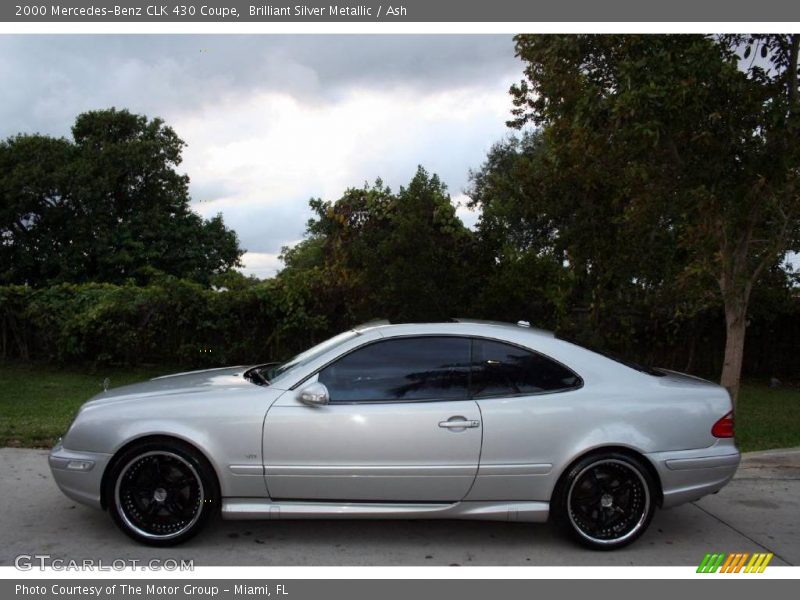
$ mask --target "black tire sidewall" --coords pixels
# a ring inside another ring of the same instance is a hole
[[[653,477],[642,461],[627,454],[609,451],[594,453],[582,458],[572,465],[559,481],[553,496],[553,507],[555,519],[561,528],[565,530],[578,543],[593,550],[608,551],[624,547],[634,542],[647,530],[655,512],[656,500],[656,486]],[[588,539],[578,531],[569,518],[569,489],[576,478],[587,466],[606,460],[616,460],[624,462],[639,473],[646,484],[649,497],[649,505],[643,522],[639,529],[633,535],[619,542],[598,543]]]
[[[138,542],[152,546],[163,547],[173,546],[184,542],[196,535],[219,510],[220,504],[220,493],[216,475],[205,457],[189,445],[179,441],[165,439],[144,441],[125,450],[114,460],[105,483],[105,495],[109,512],[115,524],[127,535]],[[186,460],[193,466],[201,481],[205,498],[198,520],[188,529],[176,537],[165,539],[151,538],[142,535],[128,526],[117,509],[115,489],[117,481],[124,467],[138,456],[152,451],[161,451],[174,453]]]

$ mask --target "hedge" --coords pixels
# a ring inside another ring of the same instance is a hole
[[[189,281],[168,278],[146,286],[103,284],[62,284],[50,287],[0,286],[0,361],[27,361],[52,364],[72,363],[121,366],[158,365],[193,368],[283,360],[352,324],[345,304],[325,300],[314,287],[285,277],[250,283],[230,290],[210,289]],[[719,375],[724,345],[724,330],[721,315],[711,314],[688,324],[672,336],[659,333],[659,323],[649,323],[647,330],[628,333],[625,352],[607,348],[632,360],[688,371],[713,379]],[[748,328],[743,369],[744,377],[775,377],[800,382],[800,301],[789,310],[753,318]],[[576,315],[573,328],[581,329],[580,319]]]
[[[159,364],[195,366],[248,363],[280,359],[296,352],[328,334],[325,316],[308,315],[303,307],[279,281],[272,280],[235,290],[213,290],[188,281],[176,279],[146,286],[101,284],[64,284],[38,289],[22,286],[0,286],[0,358],[40,362],[118,364],[122,365]]]

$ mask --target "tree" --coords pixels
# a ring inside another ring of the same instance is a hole
[[[470,203],[481,208],[478,230],[482,247],[496,261],[487,288],[495,297],[489,302],[494,314],[502,314],[504,299],[515,298],[508,306],[524,307],[528,319],[586,345],[628,355],[637,353],[640,340],[658,324],[672,325],[674,304],[672,280],[675,269],[675,233],[667,227],[647,228],[642,215],[634,217],[624,188],[617,187],[625,164],[608,152],[600,153],[590,165],[573,155],[575,144],[563,149],[553,145],[546,130],[525,133],[521,138],[510,138],[494,145],[481,169],[471,172]],[[582,156],[593,132],[586,131],[581,142]],[[668,337],[662,327],[658,338],[666,343]]]
[[[763,271],[780,263],[787,251],[800,245],[800,195],[796,184],[800,166],[798,91],[798,36],[693,36],[595,35],[560,36],[527,35],[516,37],[517,54],[525,61],[525,79],[511,89],[515,107],[512,126],[520,128],[530,123],[542,128],[552,167],[561,185],[584,185],[606,170],[605,183],[622,206],[617,214],[633,224],[639,241],[664,232],[675,236],[682,268],[678,280],[685,295],[698,305],[707,305],[714,290],[725,311],[726,345],[721,381],[735,400],[738,393],[748,309],[752,290]],[[743,59],[757,53],[761,61],[746,64]]]
[[[282,257],[287,265],[278,278],[298,278],[302,272],[317,291],[315,297],[319,299],[334,328],[349,327],[356,322],[379,318],[407,321],[431,320],[452,317],[464,306],[472,282],[470,277],[474,264],[474,237],[458,218],[445,187],[436,175],[430,175],[420,167],[408,186],[394,193],[379,180],[374,185],[348,189],[337,201],[310,200],[314,215],[307,227],[307,238],[293,249],[284,249]]]
[[[62,239],[75,218],[75,208],[66,192],[69,179],[68,168],[74,154],[74,146],[66,140],[37,135],[23,136],[19,135],[0,143],[0,283],[20,283],[55,279],[66,269]]]
[[[38,286],[56,282],[99,281],[103,282],[146,281],[160,273],[208,283],[211,277],[240,264],[241,253],[235,233],[225,227],[220,215],[206,221],[189,209],[188,176],[178,173],[184,142],[163,121],[112,108],[79,114],[72,129],[73,141],[37,135],[19,135],[0,143],[0,282],[25,283]]]

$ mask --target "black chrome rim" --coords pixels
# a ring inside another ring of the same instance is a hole
[[[584,469],[575,477],[570,488],[568,498],[568,512],[571,523],[582,536],[593,542],[601,544],[619,543],[635,535],[643,526],[650,507],[650,496],[647,484],[639,471],[627,462],[615,459],[607,459],[593,463]]]
[[[174,453],[165,451],[153,451],[142,454],[131,461],[122,469],[116,483],[115,496],[117,510],[128,527],[145,537],[157,539],[167,539],[178,536],[190,528],[200,516],[204,499],[204,490],[196,470],[186,459]]]

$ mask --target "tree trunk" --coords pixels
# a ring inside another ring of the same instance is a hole
[[[740,385],[740,379],[742,367],[746,325],[747,301],[742,302],[733,302],[725,307],[726,325],[726,340],[723,366],[720,383],[727,389],[730,395],[735,409]]]

